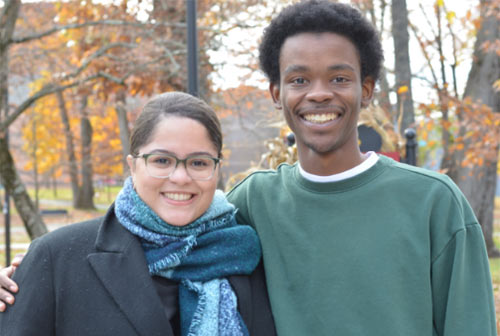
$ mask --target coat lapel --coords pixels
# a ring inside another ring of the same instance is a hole
[[[112,206],[100,227],[96,242],[96,253],[88,254],[88,259],[97,276],[125,316],[140,335],[152,335],[173,336],[173,332],[169,322],[164,312],[164,308],[162,304],[147,268],[143,250],[138,240],[119,223],[114,214],[114,207]]]

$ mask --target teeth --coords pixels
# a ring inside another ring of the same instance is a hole
[[[190,194],[180,193],[165,193],[165,196],[170,199],[172,200],[179,201],[185,201],[190,199],[191,197],[191,195]]]
[[[328,113],[330,114],[307,114],[303,116],[304,119],[310,122],[317,123],[324,123],[333,120],[337,118],[337,115],[332,113]]]

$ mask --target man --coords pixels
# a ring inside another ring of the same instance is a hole
[[[325,1],[308,1],[288,7],[277,16],[266,30],[260,48],[260,64],[270,81],[270,91],[276,108],[282,110],[289,126],[295,134],[299,160],[294,166],[282,165],[275,171],[263,171],[252,174],[229,193],[229,200],[239,208],[237,220],[255,227],[261,239],[270,300],[279,335],[382,335],[386,336],[461,335],[496,335],[494,304],[487,256],[480,226],[463,195],[446,176],[398,163],[375,153],[362,154],[358,148],[357,122],[360,110],[370,103],[383,58],[379,39],[373,27],[358,11],[347,5]]]
[[[239,208],[237,221],[255,226],[261,239],[268,287],[278,334],[287,336],[322,335],[447,336],[496,335],[494,304],[487,258],[481,228],[461,192],[446,176],[397,163],[374,153],[362,154],[358,147],[356,124],[360,110],[370,103],[383,59],[379,38],[373,27],[352,6],[326,1],[307,1],[286,8],[266,29],[260,48],[261,67],[270,80],[270,89],[276,108],[281,109],[296,138],[299,160],[294,166],[282,165],[275,171],[263,171],[252,174],[233,189],[227,197]]]

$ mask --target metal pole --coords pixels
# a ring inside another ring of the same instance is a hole
[[[416,138],[416,132],[415,130],[411,128],[407,128],[404,132],[404,133],[406,140],[406,156],[405,163],[415,166],[416,166],[417,162],[416,157],[416,149],[417,145]]]
[[[5,245],[6,249],[5,253],[6,259],[6,266],[10,265],[11,260],[10,235],[10,197],[6,190],[5,189],[4,205],[3,210],[5,218]]]
[[[196,0],[187,0],[187,41],[188,53],[187,57],[188,71],[188,93],[194,96],[199,96],[198,73],[198,62],[197,39],[196,10]]]

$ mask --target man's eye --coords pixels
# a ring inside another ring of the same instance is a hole
[[[336,76],[333,80],[333,82],[338,83],[344,83],[348,81],[348,79],[344,77],[338,76],[337,78]]]
[[[306,82],[307,81],[303,78],[299,77],[300,78],[295,78],[292,82],[292,83],[302,85],[300,84],[305,84]]]

